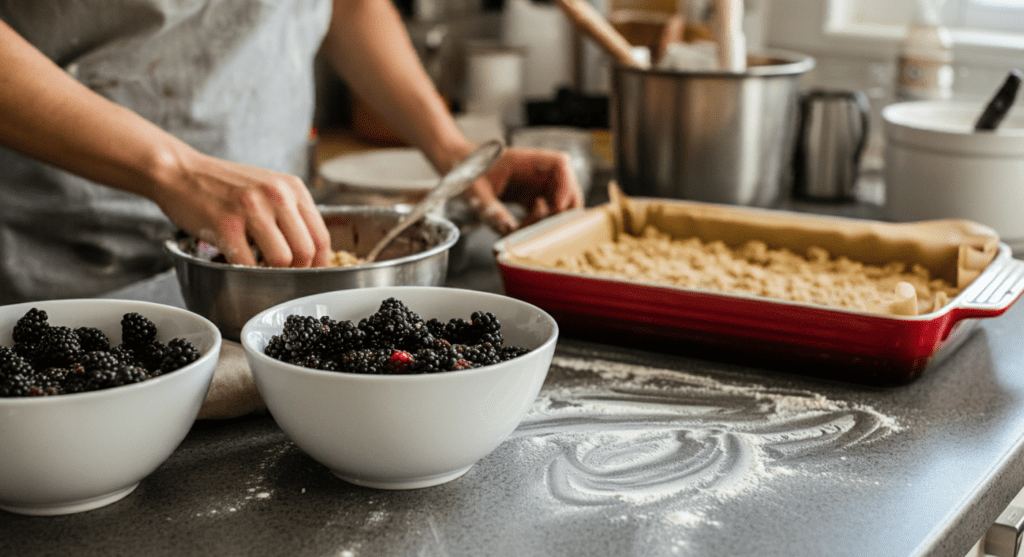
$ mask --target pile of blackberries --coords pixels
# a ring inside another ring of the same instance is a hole
[[[504,345],[499,321],[492,312],[474,311],[468,320],[456,318],[444,323],[434,317],[426,321],[395,298],[385,299],[374,314],[355,323],[351,321],[337,321],[327,316],[317,318],[310,316],[291,315],[286,318],[282,333],[271,338],[264,352],[275,359],[313,369],[368,374],[411,374],[432,373],[481,367],[512,359],[530,351],[524,348]]]
[[[100,330],[90,326],[72,327],[50,324],[45,311],[33,308],[16,322],[12,332],[14,347],[0,346],[0,397],[46,396],[100,390],[143,381],[181,368],[197,360],[201,353],[186,339],[174,338],[166,344],[156,340],[157,329],[153,322],[136,312],[126,313],[121,320],[122,344],[112,347],[107,336]]]

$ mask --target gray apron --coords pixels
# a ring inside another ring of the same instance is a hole
[[[330,15],[330,0],[0,0],[0,18],[66,71],[95,92],[134,111],[204,153],[303,177],[308,169],[306,146],[314,109],[313,59],[326,31]],[[155,204],[139,196],[106,188],[0,147],[0,304],[42,299],[94,296],[143,279],[170,267],[160,245],[175,229]]]

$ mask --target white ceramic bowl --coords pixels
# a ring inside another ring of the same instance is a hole
[[[507,438],[533,404],[546,376],[557,342],[558,326],[551,316],[533,305],[501,295],[442,287],[383,287],[333,292],[306,297],[274,307],[253,317],[243,328],[241,340],[256,383],[271,414],[285,433],[302,449],[341,478],[354,484],[385,489],[409,489],[436,485],[458,478]],[[386,298],[395,297],[426,320],[435,317],[445,322],[456,317],[467,319],[474,310],[490,311],[498,317],[505,343],[532,349],[528,354],[499,364],[473,369],[422,375],[379,376],[313,370],[281,362],[262,353],[272,335],[280,334],[286,317],[293,314],[331,317],[355,322],[374,313]]]
[[[165,343],[176,336],[190,341],[202,354],[196,362],[168,374],[139,383],[98,391],[53,396],[0,398],[0,508],[15,513],[34,515],[62,515],[94,509],[122,499],[171,455],[192,427],[207,393],[221,348],[221,336],[213,323],[193,313],[175,307],[136,301],[97,299],[41,301],[0,307],[0,345],[13,346],[11,335],[15,323],[32,307],[46,311],[50,325],[93,326],[105,332],[113,346],[120,343],[120,321],[125,313],[137,312],[150,319],[158,328],[158,339]]]
[[[973,132],[973,125],[985,106],[983,102],[949,101],[919,101],[889,105],[882,110],[886,139],[885,154],[886,216],[893,221],[914,221],[947,218],[963,218],[990,226],[998,232],[1003,240],[1016,250],[1024,246],[1024,220],[1020,216],[1024,203],[1024,113],[1011,111],[995,132]]]

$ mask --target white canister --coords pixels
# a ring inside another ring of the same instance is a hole
[[[510,46],[495,42],[482,41],[467,43],[466,48],[466,111],[471,114],[498,115],[505,126],[512,127],[522,125],[524,118],[524,61],[525,53],[521,47]]]
[[[558,89],[572,85],[572,47],[570,23],[557,5],[529,0],[508,0],[502,17],[502,41],[506,44],[521,47],[524,53],[524,77],[523,90],[525,99],[548,100],[556,96]]]
[[[893,104],[882,110],[886,136],[885,159],[886,217],[895,221],[911,221],[948,218],[963,218],[991,226],[1018,254],[1024,247],[1024,134],[1024,112],[1011,112],[995,132],[974,132],[974,124],[984,107],[983,103],[956,101],[919,101]]]

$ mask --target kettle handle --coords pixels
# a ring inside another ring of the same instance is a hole
[[[850,92],[860,116],[862,125],[861,128],[861,134],[855,152],[856,161],[860,161],[867,144],[870,128],[870,106],[866,95],[862,92],[858,90]]]
[[[852,154],[855,165],[859,165],[869,137],[870,115],[870,108],[867,96],[859,90],[836,90],[820,88],[815,88],[798,95],[797,118],[797,129],[795,135],[796,147],[792,155],[794,188],[799,190],[805,162],[804,146],[807,132],[807,124],[813,102],[818,99],[833,100],[840,100],[853,107],[860,121],[859,135],[856,139]]]

